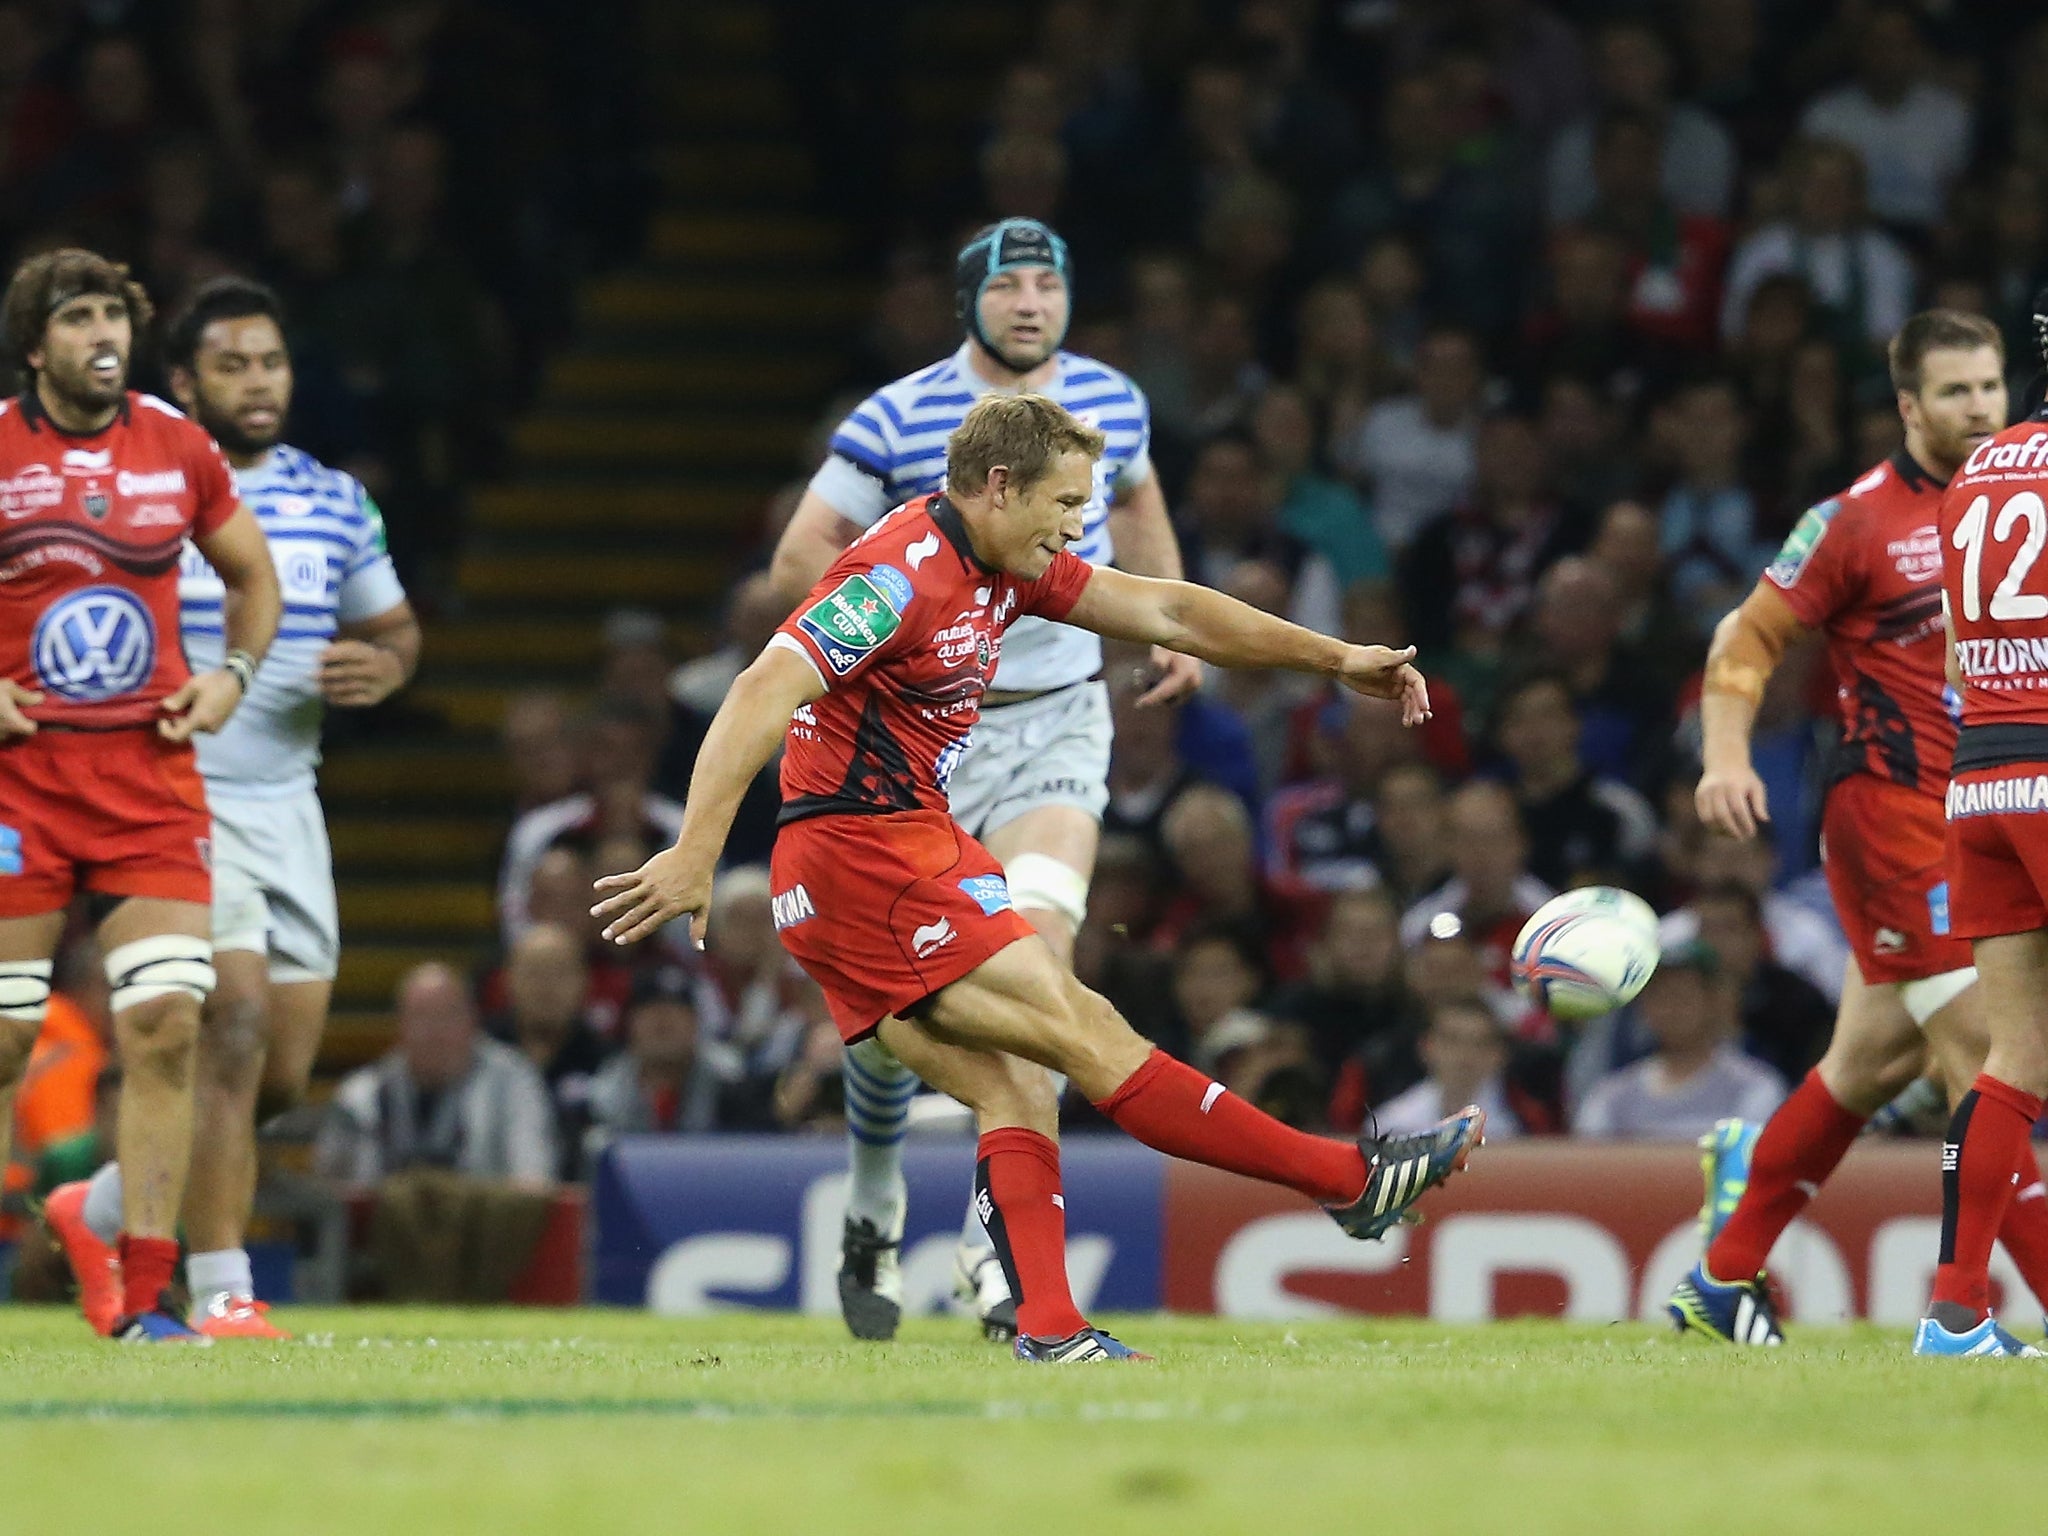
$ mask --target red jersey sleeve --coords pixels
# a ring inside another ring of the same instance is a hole
[[[835,563],[799,607],[777,630],[775,643],[798,650],[817,667],[828,688],[903,645],[904,619],[915,596],[911,581],[898,567],[877,561],[857,546]]]
[[[187,422],[183,434],[187,441],[187,472],[193,492],[194,514],[192,533],[196,536],[211,535],[227,522],[240,505],[230,469],[220,449],[211,436],[195,423]]]
[[[1792,531],[1772,565],[1764,572],[1764,579],[1777,588],[1801,623],[1816,630],[1859,598],[1864,579],[1857,556],[1861,543],[1851,526],[1855,515],[1840,498],[1832,498],[1809,508]]]
[[[1055,621],[1064,620],[1080,598],[1094,573],[1094,567],[1069,551],[1061,550],[1045,573],[1020,589],[1019,611]]]

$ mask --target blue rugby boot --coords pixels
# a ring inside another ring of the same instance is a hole
[[[206,1347],[214,1342],[212,1338],[192,1328],[167,1305],[167,1298],[160,1298],[157,1306],[150,1310],[119,1318],[113,1324],[109,1337],[126,1344],[170,1344]]]
[[[1784,1338],[1769,1290],[1761,1275],[1746,1282],[1724,1283],[1711,1279],[1699,1263],[1677,1284],[1666,1306],[1677,1331],[1697,1333],[1735,1344],[1758,1346],[1778,1346]]]
[[[1703,1248],[1711,1245],[1734,1212],[1747,1188],[1753,1151],[1763,1128],[1759,1123],[1729,1118],[1717,1121],[1710,1132],[1698,1141],[1705,1187],[1705,1197],[1700,1216]]]
[[[1023,1362],[1062,1364],[1112,1360],[1151,1361],[1154,1357],[1132,1349],[1101,1329],[1088,1327],[1062,1339],[1052,1340],[1041,1339],[1020,1333],[1016,1338],[1014,1348],[1015,1357]]]
[[[1933,1317],[1920,1319],[1911,1351],[1916,1356],[1971,1357],[1985,1358],[2000,1357],[2018,1358],[2043,1356],[2043,1350],[2025,1342],[1998,1324],[1995,1318],[1987,1318],[1972,1328],[1962,1332],[1953,1332]]]
[[[1421,1220],[1410,1209],[1421,1196],[1464,1168],[1473,1150],[1484,1143],[1485,1115],[1480,1107],[1469,1105],[1421,1134],[1391,1137],[1361,1136],[1359,1144],[1368,1164],[1367,1183],[1359,1198],[1347,1206],[1325,1208],[1350,1237],[1376,1240],[1397,1224]]]

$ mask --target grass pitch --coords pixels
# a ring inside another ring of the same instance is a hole
[[[1269,1533],[1474,1531],[1488,1533],[1802,1533],[2036,1529],[2040,1503],[2025,1469],[2048,1421],[2041,1364],[1913,1361],[1900,1332],[1804,1330],[1784,1351],[1748,1352],[1677,1341],[1647,1328],[1352,1322],[1282,1325],[1157,1318],[1120,1319],[1120,1334],[1161,1357],[1155,1366],[1022,1368],[951,1320],[912,1322],[894,1346],[856,1346],[832,1320],[732,1315],[683,1321],[616,1312],[289,1311],[279,1317],[301,1335],[292,1345],[127,1350],[93,1339],[64,1312],[0,1309],[0,1531],[162,1536],[405,1536],[746,1531],[772,1533]]]

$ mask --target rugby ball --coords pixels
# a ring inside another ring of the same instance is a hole
[[[1656,969],[1660,951],[1656,914],[1643,899],[1616,887],[1596,886],[1569,891],[1544,904],[1529,919],[1515,940],[1511,957],[1511,978],[1518,992],[1558,1020],[1577,1021],[1605,1015],[1634,1000]]]

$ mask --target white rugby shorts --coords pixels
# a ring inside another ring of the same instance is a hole
[[[333,979],[337,972],[340,946],[337,903],[328,835],[318,794],[312,789],[278,798],[235,797],[208,786],[213,817],[213,943],[216,951],[235,950],[268,954],[270,979],[277,984]]]
[[[1107,688],[1102,681],[1088,681],[1049,692],[1036,698],[983,711],[948,786],[953,818],[974,837],[984,839],[1026,812],[1048,805],[1072,805],[1099,822],[1107,804],[1112,725]]]

